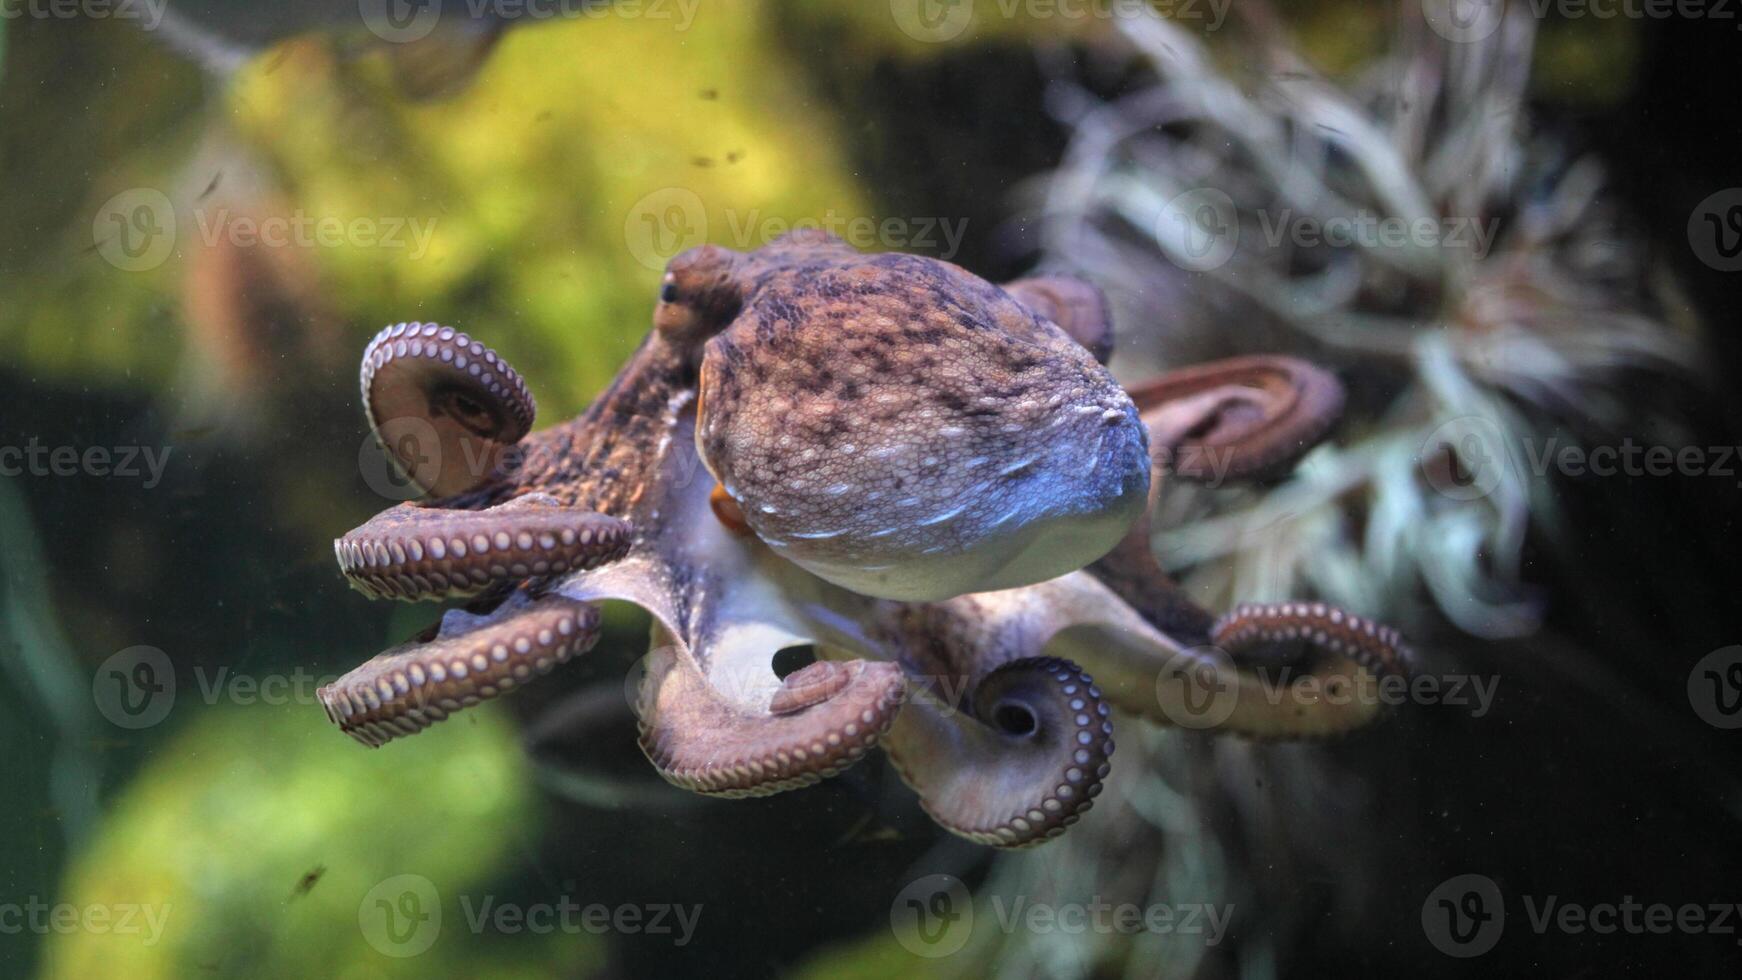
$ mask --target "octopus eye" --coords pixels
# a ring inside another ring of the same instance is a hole
[[[660,301],[666,303],[674,303],[678,298],[678,288],[676,283],[672,281],[667,281],[662,287],[659,296]]]
[[[466,428],[475,433],[487,433],[500,423],[495,414],[480,401],[468,393],[461,391],[448,391],[441,400],[449,415]]]

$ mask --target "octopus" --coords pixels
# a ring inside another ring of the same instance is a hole
[[[520,375],[489,347],[452,327],[412,322],[383,329],[364,351],[360,385],[370,424],[392,460],[427,495],[392,507],[334,542],[341,571],[367,597],[465,601],[427,632],[366,662],[318,692],[331,721],[373,748],[530,682],[596,644],[603,600],[629,601],[651,614],[651,638],[635,700],[641,749],[667,782],[712,797],[756,797],[814,784],[881,748],[928,814],[950,832],[993,847],[1022,848],[1060,835],[1090,808],[1110,770],[1115,712],[1151,723],[1256,738],[1328,737],[1372,722],[1382,701],[1358,694],[1408,670],[1409,653],[1395,630],[1320,602],[1242,604],[1219,617],[1195,604],[1161,567],[1150,546],[1150,514],[1166,481],[1274,477],[1329,433],[1344,392],[1330,372],[1290,357],[1248,356],[1181,369],[1124,390],[1107,371],[1113,327],[1101,292],[1081,279],[1044,275],[996,285],[946,262],[901,253],[864,254],[823,233],[796,233],[747,254],[707,244],[675,256],[664,273],[650,334],[585,414],[534,434],[535,403]],[[779,675],[775,654],[797,647],[814,651],[812,662]]]

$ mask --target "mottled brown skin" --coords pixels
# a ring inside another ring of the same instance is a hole
[[[994,846],[1022,847],[1054,837],[1082,816],[1099,790],[1112,750],[1110,704],[1157,722],[1270,737],[1329,734],[1371,721],[1377,704],[1278,699],[1232,659],[1278,644],[1305,644],[1315,655],[1300,679],[1356,686],[1405,667],[1400,639],[1378,626],[1321,605],[1246,606],[1217,623],[1174,590],[1149,553],[1145,520],[1093,568],[1032,585],[923,603],[870,598],[825,582],[768,548],[716,490],[697,453],[696,418],[759,417],[743,389],[797,385],[809,327],[853,320],[852,282],[880,282],[863,306],[874,311],[902,295],[908,323],[875,344],[837,345],[835,377],[811,379],[810,392],[843,407],[856,362],[905,375],[917,407],[981,396],[949,355],[954,331],[982,333],[970,350],[1045,351],[1035,363],[1013,353],[983,380],[1001,415],[1020,417],[1024,378],[1083,396],[1098,411],[1113,396],[1096,386],[1095,356],[1058,343],[1064,332],[1090,343],[1107,331],[1104,301],[1086,285],[1033,279],[1012,286],[1032,307],[952,266],[904,257],[863,257],[830,239],[798,235],[746,256],[709,246],[680,255],[669,267],[650,335],[605,394],[579,418],[515,440],[519,410],[531,402],[492,352],[488,371],[459,366],[458,354],[479,349],[458,332],[400,324],[387,356],[372,344],[365,395],[378,431],[393,424],[374,409],[398,404],[471,459],[456,473],[448,451],[432,463],[416,446],[387,445],[425,485],[465,488],[435,500],[398,505],[335,543],[343,569],[366,594],[404,599],[471,597],[429,634],[385,652],[319,692],[330,718],[359,741],[375,747],[526,682],[593,645],[600,599],[630,600],[651,612],[655,628],[637,703],[643,750],[668,781],[712,796],[756,796],[813,783],[883,745],[928,812],[951,831]],[[1193,419],[1163,396],[1141,401],[1160,420],[1155,486],[1197,433],[1220,434],[1240,456],[1280,466],[1292,435],[1324,431],[1321,371],[1272,362],[1232,367],[1206,389],[1204,368],[1185,378]],[[1237,704],[1206,726],[1182,692],[1200,682],[1231,693]],[[780,680],[770,665],[780,647],[814,642],[821,660]],[[1049,465],[1076,465],[1086,433],[1059,425],[1052,441],[1066,444]],[[794,457],[817,447],[818,429],[769,423],[766,432],[791,436]],[[697,383],[715,352],[740,390]],[[1256,401],[1242,394],[1258,370],[1267,394]],[[952,482],[942,473],[921,488],[932,495]],[[1209,639],[1225,644],[1225,654],[1193,649]],[[898,413],[884,423],[899,430],[911,421]]]
[[[1131,400],[1090,352],[1059,327],[999,288],[949,263],[901,254],[866,255],[827,241],[726,259],[739,271],[734,318],[705,347],[697,449],[758,536],[782,556],[843,587],[884,598],[933,600],[1044,581],[1092,562],[1119,540],[1145,506],[1149,474],[1147,435]]]

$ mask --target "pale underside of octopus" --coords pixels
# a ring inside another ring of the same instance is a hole
[[[1218,620],[1183,596],[1150,552],[1148,511],[1166,477],[1249,476],[1277,473],[1325,435],[1341,408],[1342,390],[1328,373],[1288,357],[1248,357],[1185,369],[1123,392],[1103,369],[1113,334],[1099,292],[1077,280],[1043,276],[995,287],[950,264],[910,256],[863,255],[830,238],[800,234],[746,255],[704,246],[671,262],[648,339],[598,401],[581,417],[532,435],[533,403],[517,373],[482,344],[451,328],[410,322],[382,330],[364,354],[362,386],[371,423],[390,455],[431,498],[394,507],[334,543],[343,573],[370,597],[473,600],[423,637],[384,652],[319,692],[330,718],[360,742],[374,747],[525,683],[595,644],[603,599],[628,600],[652,614],[652,639],[636,707],[644,752],[667,781],[705,795],[756,796],[813,784],[882,746],[929,814],[948,830],[984,844],[1019,848],[1060,834],[1089,808],[1110,766],[1114,709],[1152,722],[1271,739],[1339,734],[1373,720],[1381,702],[1360,692],[1406,669],[1406,652],[1393,630],[1316,602],[1242,606]],[[773,670],[776,652],[809,643],[818,659],[782,678]]]

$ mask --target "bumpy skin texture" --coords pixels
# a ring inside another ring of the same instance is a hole
[[[517,687],[594,644],[602,599],[629,600],[650,612],[655,625],[637,696],[642,748],[667,781],[702,794],[735,797],[780,792],[832,775],[883,745],[927,812],[950,831],[995,847],[1026,847],[1060,834],[1089,809],[1110,764],[1114,707],[1158,723],[1268,738],[1325,735],[1364,725],[1378,713],[1376,700],[1305,697],[1303,687],[1355,690],[1408,666],[1396,633],[1317,603],[1242,607],[1219,622],[1175,589],[1149,551],[1146,514],[1093,566],[1029,585],[924,602],[871,597],[814,576],[760,538],[754,501],[812,511],[778,527],[796,541],[860,518],[758,473],[813,476],[839,437],[918,432],[912,414],[978,403],[1001,421],[1036,420],[1045,430],[975,435],[972,440],[1034,455],[1035,479],[1079,483],[1052,500],[1030,485],[1023,527],[1044,523],[1033,508],[1080,506],[1105,492],[1084,470],[1129,466],[1131,405],[1105,383],[1089,350],[1062,344],[1061,323],[1085,345],[1110,335],[1103,299],[1088,284],[1043,277],[1001,291],[950,265],[905,257],[859,256],[834,239],[797,235],[746,256],[707,245],[673,259],[654,316],[654,332],[585,415],[519,438],[531,402],[501,359],[458,331],[406,327],[365,359],[365,399],[373,412],[395,405],[413,431],[421,421],[484,467],[420,470],[445,495],[395,507],[334,542],[343,572],[370,597],[471,599],[434,629],[367,662],[319,692],[331,720],[364,745],[377,746]],[[1195,448],[1227,449],[1265,472],[1284,465],[1327,429],[1335,379],[1300,362],[1260,359],[1206,366],[1138,388],[1157,454],[1114,482],[1152,502],[1164,477],[1203,478],[1177,462]],[[1016,495],[1008,488],[965,488],[971,456],[935,470],[916,464],[913,507],[925,513]],[[828,479],[853,484],[859,507],[888,520],[866,497],[892,470],[830,456]],[[1278,692],[1253,668],[1288,646],[1304,647],[1308,665]],[[820,660],[781,679],[771,665],[778,650],[813,643]],[[737,501],[705,478],[698,443],[729,478],[760,488]],[[829,405],[817,418],[779,418],[761,398]],[[888,389],[905,410],[875,415],[866,393]],[[424,463],[416,446],[387,442],[409,470]],[[746,476],[734,433],[761,454]],[[867,323],[880,343],[838,341]],[[1216,694],[1210,716],[1199,709],[1198,687]],[[864,376],[866,389],[848,398],[849,379]],[[815,376],[820,352],[833,375]]]
[[[796,254],[790,263],[744,261],[748,276],[734,321],[706,344],[697,448],[753,531],[784,557],[845,588],[886,599],[925,600],[1031,584],[1083,567],[1117,544],[1146,504],[1150,471],[1147,433],[1130,398],[1089,351],[1056,325],[999,288],[948,263],[900,254],[866,255],[827,243]]]

